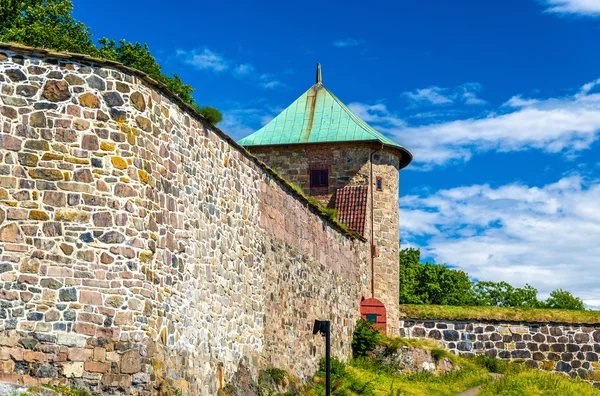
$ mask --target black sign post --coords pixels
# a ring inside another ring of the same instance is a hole
[[[325,321],[315,320],[313,330],[313,335],[319,333],[325,337],[326,345],[326,396],[331,396],[331,362],[330,331],[330,321]]]

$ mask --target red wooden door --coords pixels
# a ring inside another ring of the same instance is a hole
[[[360,312],[363,319],[374,323],[374,327],[379,329],[384,334],[386,334],[386,310],[384,304],[380,301],[374,298],[370,298],[362,301],[360,307]]]

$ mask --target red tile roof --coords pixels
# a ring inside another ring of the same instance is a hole
[[[347,186],[336,191],[336,202],[335,206],[338,211],[338,220],[349,228],[360,234],[362,236],[364,236],[365,221],[366,217],[367,198],[368,186]]]

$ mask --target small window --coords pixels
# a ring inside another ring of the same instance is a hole
[[[377,314],[366,314],[366,321],[372,323],[377,323]]]
[[[383,181],[381,177],[377,177],[376,180],[376,187],[377,191],[383,191]]]
[[[311,170],[310,173],[310,187],[327,187],[328,185],[328,171],[326,170]]]

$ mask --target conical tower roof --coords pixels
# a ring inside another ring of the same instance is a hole
[[[351,110],[322,84],[320,65],[317,65],[317,82],[282,112],[266,125],[254,133],[242,139],[238,143],[244,147],[302,144],[311,144],[345,142],[378,142],[389,148],[397,151],[401,154],[400,169],[406,166],[412,161],[412,156],[409,151],[396,142],[385,136],[369,125]]]

